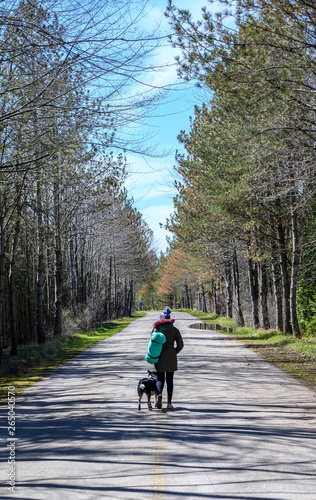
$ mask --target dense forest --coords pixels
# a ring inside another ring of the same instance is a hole
[[[44,343],[46,339],[97,325],[111,318],[131,314],[134,309],[136,289],[141,281],[151,276],[156,264],[156,257],[151,248],[152,233],[124,189],[126,162],[123,151],[128,145],[119,131],[137,119],[150,103],[149,94],[133,96],[130,85],[144,69],[146,55],[152,50],[147,37],[138,30],[136,20],[140,16],[141,2],[63,2],[31,0],[1,2],[0,19],[0,324],[1,350],[8,347],[15,356],[19,344],[34,342]]]
[[[143,296],[169,302],[174,307],[195,307],[236,318],[238,325],[251,324],[255,327],[274,328],[298,336],[305,332],[316,333],[316,263],[315,259],[316,223],[315,186],[316,36],[316,4],[310,0],[226,0],[218,13],[218,2],[203,10],[200,21],[194,23],[189,11],[178,9],[169,2],[167,13],[171,28],[171,43],[182,52],[177,59],[179,77],[188,81],[197,81],[200,88],[201,103],[196,106],[189,130],[180,132],[179,139],[186,153],[177,155],[175,168],[177,195],[175,199],[175,214],[168,220],[167,227],[175,235],[169,250],[161,259],[159,272],[154,283],[142,289]]]

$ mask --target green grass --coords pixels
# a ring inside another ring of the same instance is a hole
[[[8,351],[4,351],[2,365],[0,368],[0,403],[6,402],[7,398],[8,386],[15,386],[15,393],[19,394],[34,384],[70,359],[97,343],[119,332],[127,326],[134,320],[145,315],[145,312],[137,312],[131,317],[124,317],[107,323],[103,326],[93,331],[82,334],[78,334],[48,341],[44,344],[32,344],[19,347],[18,356],[11,357]]]
[[[181,311],[187,312],[208,324],[216,323],[224,328],[228,327],[233,328],[233,332],[223,332],[230,337],[238,340],[263,358],[277,366],[295,378],[306,384],[316,390],[316,337],[304,334],[299,338],[274,330],[255,329],[251,327],[238,327],[235,321],[229,318],[219,316],[213,313],[204,313],[200,311],[185,309],[181,309]]]
[[[181,308],[183,309],[177,309],[177,311],[184,312],[186,312],[193,315],[202,321],[209,324],[215,323],[220,325],[226,328],[231,328],[229,327],[235,328],[236,326],[236,321],[230,318],[226,317],[221,317],[218,315],[214,313],[205,313],[201,311]]]

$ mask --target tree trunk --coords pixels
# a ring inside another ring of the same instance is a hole
[[[117,318],[118,316],[119,311],[118,310],[119,307],[118,302],[118,284],[117,271],[116,266],[115,257],[113,257],[113,261],[114,287],[114,317]]]
[[[205,312],[206,314],[207,310],[205,295],[205,292],[203,284],[201,285],[202,291],[202,312]]]
[[[176,309],[177,307],[177,295],[175,292],[173,295],[173,308]]]
[[[218,308],[217,301],[217,295],[216,284],[213,279],[212,282],[212,292],[213,310],[216,315],[217,313]]]
[[[86,288],[85,283],[86,285],[85,265],[85,240],[81,248],[82,255],[81,253],[80,264],[80,300],[81,304],[86,304],[87,302],[87,297]]]
[[[220,287],[216,284],[218,283],[214,282],[213,289],[213,297],[214,307],[214,311],[216,315],[220,315],[220,304],[219,306],[220,292],[219,294]]]
[[[75,235],[75,249],[74,254],[75,266],[76,288],[76,305],[80,304],[81,302],[80,280],[79,265],[79,250],[78,235]]]
[[[125,276],[124,289],[124,316],[127,316],[128,314],[128,290],[127,283],[127,279]]]
[[[185,308],[185,302],[183,294],[181,294],[180,299],[181,304],[181,308]]]
[[[276,327],[278,330],[283,331],[283,313],[282,294],[281,281],[280,270],[280,266],[275,256],[275,244],[272,247],[272,255],[271,259],[272,273],[273,285],[275,300],[275,305]]]
[[[188,287],[187,283],[184,284],[185,296],[185,308],[189,309],[190,308],[190,304],[189,295]]]
[[[60,219],[60,212],[59,179],[54,181],[54,208],[55,230],[55,308],[54,331],[54,337],[61,337],[62,323],[62,296],[63,274],[62,249],[61,246]]]
[[[300,250],[299,235],[297,218],[296,201],[294,191],[292,191],[290,196],[291,202],[291,211],[292,233],[292,266],[291,275],[290,298],[290,314],[291,320],[292,330],[295,335],[299,337],[301,336],[301,334],[298,322],[296,306],[296,297],[298,278],[298,273],[300,258]]]
[[[202,309],[202,294],[199,292],[196,293],[197,309],[201,311]]]
[[[74,268],[73,249],[73,240],[71,239],[69,243],[69,258],[70,268],[71,288],[71,302],[72,310],[75,317],[76,315],[75,296],[75,285]]]
[[[47,212],[45,216],[46,242],[45,240],[46,248],[46,302],[47,300],[46,309],[46,313],[49,323],[50,328],[53,325],[54,319],[53,320],[54,314],[54,310],[53,299],[54,301],[52,264],[53,259],[51,247],[51,241],[49,236],[51,231],[49,218]],[[46,206],[48,206],[48,200],[46,200]]]
[[[1,217],[0,222],[0,366],[2,362],[2,352],[4,345],[4,288],[5,260],[5,236],[4,231],[3,220]]]
[[[26,315],[25,323],[27,324],[28,335],[27,340],[29,342],[37,342],[37,334],[36,329],[33,324],[33,312],[32,301],[33,293],[32,284],[33,286],[31,274],[27,273],[26,277],[25,290]],[[25,261],[26,269],[29,270],[32,268],[32,259],[30,249],[31,245],[29,236],[27,233],[25,241]]]
[[[108,313],[109,319],[112,319],[112,256],[110,256],[109,261],[109,268],[108,287]],[[128,313],[129,311],[129,305],[128,307]]]
[[[131,316],[132,316],[133,309],[134,297],[134,286],[132,278],[130,281],[129,299],[129,306],[128,315]]]
[[[225,260],[224,269],[225,276],[226,290],[226,309],[227,309],[226,313],[229,318],[233,318],[233,293],[232,280],[231,263],[231,259],[226,256]]]
[[[236,249],[234,249],[233,254],[233,278],[235,297],[235,306],[236,310],[237,322],[238,326],[243,327],[244,325],[244,321],[240,300],[240,295],[239,274],[238,265],[237,254]]]
[[[285,240],[284,229],[282,224],[278,224],[278,232],[280,251],[280,262],[282,282],[283,301],[284,331],[286,333],[292,333],[292,330],[290,322],[290,305],[289,301],[290,297],[290,287],[288,271],[287,264],[287,258]]]
[[[11,336],[11,355],[17,355],[18,337],[17,327],[16,306],[15,274],[16,256],[16,252],[18,240],[20,229],[20,217],[19,214],[16,222],[14,234],[12,242],[9,275],[9,298],[10,314]]]
[[[193,309],[193,302],[192,293],[192,289],[190,285],[189,290],[189,307],[192,311]]]
[[[258,286],[257,267],[257,263],[253,268],[253,263],[252,259],[248,258],[248,275],[250,291],[252,307],[252,314],[253,324],[254,328],[259,328],[260,324],[259,325],[259,320],[258,297]]]
[[[42,197],[42,189],[40,177],[41,173],[40,170],[37,174],[37,201],[36,205],[37,215],[37,232],[38,246],[37,267],[36,290],[36,313],[37,333],[37,337],[38,343],[44,343],[46,339],[45,336],[43,314],[43,286],[44,264],[44,254],[43,231]]]
[[[267,298],[268,294],[267,277],[266,267],[266,263],[264,261],[259,263],[260,279],[260,298],[261,310],[262,314],[263,328],[267,330],[270,329],[270,323],[269,318]]]

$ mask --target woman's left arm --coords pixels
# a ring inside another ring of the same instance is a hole
[[[176,340],[176,354],[177,354],[183,349],[184,345],[182,337],[178,329],[175,330],[177,330],[176,335],[175,342]]]

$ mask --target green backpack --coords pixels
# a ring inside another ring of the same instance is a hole
[[[156,331],[152,331],[151,338],[149,342],[148,347],[147,353],[144,359],[150,364],[154,364],[158,362],[162,349],[163,344],[166,342],[166,338],[164,334],[160,332]]]

